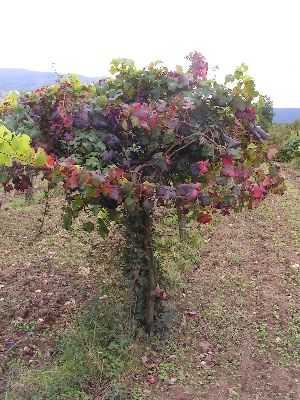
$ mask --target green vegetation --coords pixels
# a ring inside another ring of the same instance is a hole
[[[299,120],[295,119],[292,124],[272,124],[269,130],[269,138],[270,142],[274,144],[278,151],[278,153],[275,159],[280,162],[284,163],[284,165],[293,169],[299,170],[300,166],[300,147],[299,124]]]

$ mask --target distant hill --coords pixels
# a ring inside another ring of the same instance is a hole
[[[57,74],[54,72],[41,72],[24,69],[6,68],[0,68],[0,98],[4,98],[6,93],[10,90],[15,90],[19,92],[24,92],[31,91],[35,90],[44,86],[49,86],[55,84],[58,78]],[[80,81],[85,84],[95,82],[104,77],[88,77],[81,75],[77,75]]]
[[[275,115],[273,119],[273,123],[278,123],[282,124],[287,123],[292,123],[294,119],[299,118],[300,120],[300,108],[274,108]]]

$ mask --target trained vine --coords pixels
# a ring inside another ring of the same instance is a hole
[[[186,73],[179,67],[171,73],[159,60],[138,71],[131,59],[112,59],[110,72],[112,76],[90,85],[83,85],[73,74],[58,84],[20,95],[12,94],[0,106],[0,117],[5,127],[15,134],[29,135],[33,149],[43,149],[48,155],[39,166],[44,172],[44,178],[53,183],[61,182],[66,192],[66,203],[63,216],[64,226],[68,229],[81,211],[93,215],[97,219],[87,219],[82,226],[87,231],[97,230],[104,237],[109,230],[100,210],[106,208],[108,218],[116,221],[125,215],[132,231],[136,233],[137,242],[130,245],[133,253],[134,246],[138,246],[140,258],[135,266],[127,264],[124,270],[129,278],[139,283],[139,297],[142,302],[139,318],[149,333],[153,330],[155,315],[155,305],[168,297],[160,287],[151,238],[152,232],[152,211],[157,206],[174,206],[184,215],[188,215],[201,223],[209,223],[216,212],[226,216],[231,211],[240,211],[245,207],[251,209],[257,207],[269,193],[283,194],[285,187],[278,165],[271,161],[276,152],[266,141],[268,135],[259,125],[257,111],[262,104],[253,79],[245,74],[247,67],[243,64],[231,75],[227,75],[223,85],[207,77],[208,65],[203,55],[195,51],[187,56],[190,66]],[[143,268],[138,267],[142,262]]]

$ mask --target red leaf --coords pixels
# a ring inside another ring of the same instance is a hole
[[[233,159],[234,159],[234,155],[230,152],[228,151],[222,154],[220,154],[220,159],[221,157],[224,166],[232,165]]]
[[[159,284],[157,283],[155,290],[156,293],[159,294],[160,294],[161,290]]]
[[[159,295],[160,299],[165,300],[165,301],[168,300],[168,297],[166,293],[162,290],[160,288],[159,284],[157,283],[155,290],[155,292]]]
[[[170,157],[169,156],[165,156],[165,162],[167,166],[171,164]]]
[[[126,176],[126,174],[123,169],[119,168],[115,168],[111,170],[108,175],[108,179],[111,181],[115,179],[117,179],[117,180],[121,178],[122,177]]]
[[[70,178],[69,181],[69,187],[72,189],[74,189],[78,187],[79,185],[79,183],[77,175],[73,173]]]
[[[71,127],[73,123],[73,119],[70,115],[66,115],[63,119],[63,126],[66,127]]]
[[[208,171],[207,167],[209,164],[209,160],[207,159],[208,160],[196,162],[197,166],[198,164],[199,171],[199,175],[206,173]]]
[[[145,196],[150,197],[152,197],[154,193],[154,187],[151,185],[147,185],[149,186],[143,186],[143,191],[145,195]]]
[[[187,200],[190,202],[194,201],[197,197],[199,195],[199,191],[198,191],[195,189],[191,191],[187,194]]]
[[[211,215],[209,214],[200,214],[200,215],[197,220],[201,223],[209,223],[212,219]]]
[[[207,75],[208,65],[206,62],[201,72],[201,76],[204,80],[205,79]]]
[[[148,123],[150,127],[155,126],[157,122],[156,119],[156,114],[152,114],[148,119]]]
[[[154,384],[156,380],[155,379],[153,376],[148,376],[147,380],[150,384]]]
[[[163,291],[162,291],[159,296],[161,297],[159,298],[165,301],[169,300],[168,299],[168,298],[167,294]]]
[[[48,158],[46,162],[43,166],[43,168],[48,168],[48,169],[52,168],[55,164],[55,160],[52,156],[48,156]]]
[[[271,184],[271,179],[270,175],[267,175],[262,182],[262,185],[265,187]]]
[[[190,316],[194,316],[198,317],[201,315],[199,313],[191,311],[187,311],[186,314]]]
[[[232,177],[236,177],[237,175],[237,173],[234,166],[232,165],[228,165],[226,166],[220,171],[220,175],[223,176]]]
[[[146,104],[141,105],[139,103],[135,105],[132,112],[132,115],[137,118],[141,121],[146,121],[148,120],[149,112],[150,107]]]
[[[255,188],[254,186],[251,190],[251,193],[253,197],[258,198],[260,198],[261,197],[263,193],[263,189],[261,187],[257,186]]]

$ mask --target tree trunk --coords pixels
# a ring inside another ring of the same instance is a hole
[[[187,231],[187,221],[186,214],[183,214],[182,211],[181,207],[178,206],[177,209],[178,223],[180,240],[183,241],[187,240],[188,236]]]
[[[126,241],[125,245],[122,251],[122,258],[124,263],[123,272],[132,284],[132,291],[134,296],[136,296],[135,303],[135,318],[142,323],[147,333],[152,333],[154,326],[154,313],[156,304],[157,296],[155,291],[157,283],[157,269],[154,257],[152,243],[152,214],[141,207],[133,212],[125,213],[123,217],[123,223],[126,229],[125,237]]]
[[[147,294],[145,314],[145,329],[147,333],[151,333],[153,331],[154,321],[154,313],[156,297],[155,291],[157,280],[157,272],[155,262],[154,264],[153,250],[151,238],[151,232],[152,224],[151,217],[150,213],[146,211],[142,211],[143,213],[143,225],[145,230],[144,235],[144,241],[143,245],[146,256],[146,260],[148,273],[148,277]]]

